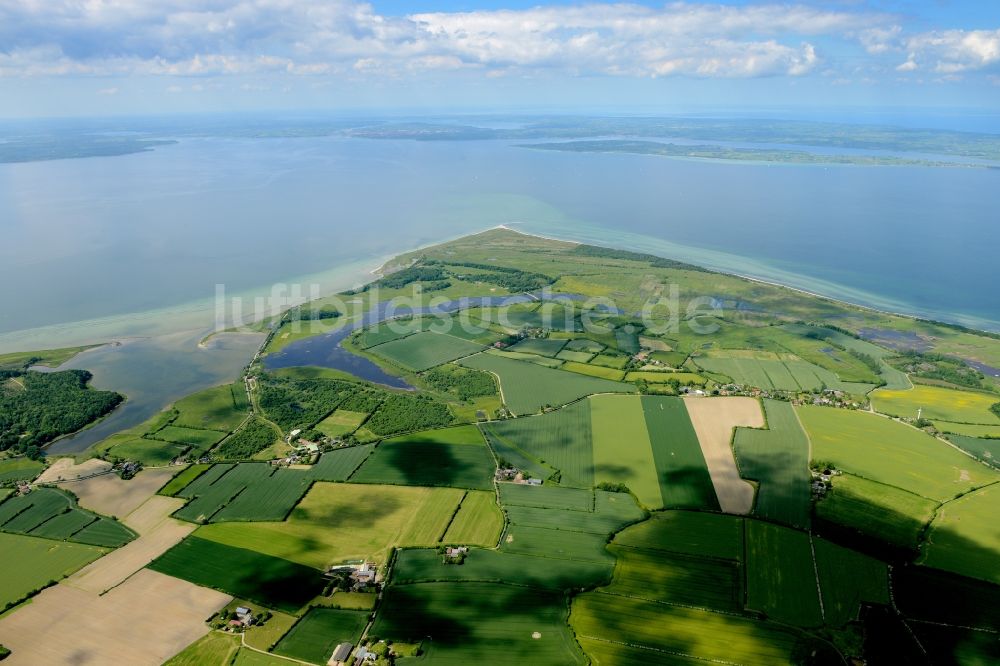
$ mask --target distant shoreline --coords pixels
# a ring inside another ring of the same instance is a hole
[[[956,327],[977,333],[994,334],[998,332],[957,323],[952,323],[910,313],[899,312],[888,309],[859,303],[849,300],[823,294],[776,281],[744,274],[732,271],[712,268],[689,261],[682,260],[687,263],[718,273],[769,286],[783,288],[816,298],[880,314],[900,317],[916,321],[922,321],[949,327]],[[585,245],[590,244],[573,240],[524,231],[513,228],[505,224],[500,224],[485,230],[503,229],[523,235],[552,241],[573,243],[579,245]],[[675,257],[663,257],[663,258],[681,261]],[[614,249],[634,251],[619,247]]]

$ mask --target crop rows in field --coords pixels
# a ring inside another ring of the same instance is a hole
[[[764,403],[768,430],[737,429],[734,441],[734,449],[741,476],[758,482],[754,511],[755,515],[802,528],[808,528],[811,502],[809,459],[809,443],[790,403],[766,399]]]
[[[308,469],[294,469],[278,468],[265,463],[247,463],[215,465],[190,480],[182,487],[172,490],[176,496],[191,500],[173,515],[192,522],[259,521],[282,521],[315,481],[344,481],[365,460],[373,448],[369,445],[335,450],[322,455],[319,462]]]
[[[557,470],[560,485],[588,488],[596,483],[624,484],[648,508],[683,507],[718,509],[718,503],[702,450],[683,402],[674,397],[600,395],[542,415],[490,422],[481,427],[498,456],[534,476],[550,476]]]
[[[324,580],[319,570],[251,550],[234,547],[191,535],[148,565],[153,570],[200,585],[213,588],[234,596],[256,602],[270,608],[295,613],[307,602],[321,592],[324,586]]]
[[[114,547],[121,546],[135,538],[135,533],[120,523],[79,508],[71,497],[62,491],[49,488],[37,488],[29,494],[9,498],[0,505],[0,530],[11,533],[25,534],[53,539],[73,541],[97,546]]]
[[[875,385],[842,381],[832,372],[808,362],[796,359],[739,357],[704,356],[696,358],[696,363],[707,371],[730,377],[735,383],[766,389],[795,392],[802,391],[817,391],[826,388],[864,395],[872,389]]]
[[[345,642],[356,644],[368,621],[368,614],[362,611],[314,607],[309,610],[281,639],[274,648],[274,653],[292,658],[317,664],[325,663],[329,658],[338,644]]]

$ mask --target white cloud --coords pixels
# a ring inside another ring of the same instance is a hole
[[[910,37],[904,41],[908,55],[907,61],[896,68],[902,71],[912,71],[918,69],[930,69],[938,74],[950,75],[987,68],[1000,63],[1000,29],[995,30],[951,30],[922,33]]]
[[[911,54],[900,71],[930,63],[942,75],[977,67],[996,59],[997,35],[986,31],[933,33],[907,38],[891,16],[862,11],[825,10],[809,5],[767,4],[735,6],[673,2],[657,8],[628,4],[592,4],[511,10],[418,13],[404,18],[378,15],[370,4],[343,0],[0,0],[0,76],[73,75],[125,75],[214,76],[277,73],[307,76],[405,76],[425,71],[479,70],[489,77],[538,69],[572,74],[647,77],[675,76],[720,77],[801,76],[815,71],[821,60],[817,44],[827,38],[855,40],[872,56],[897,51]]]
[[[112,96],[117,94],[119,91],[119,87],[110,87],[106,88],[100,89],[96,92],[100,95]]]

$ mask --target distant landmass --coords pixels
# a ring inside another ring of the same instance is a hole
[[[689,145],[636,140],[596,140],[530,144],[523,144],[519,147],[568,152],[586,152],[625,153],[687,158],[790,163],[799,164],[844,164],[864,166],[922,166],[945,167],[976,167],[980,165],[966,163],[887,156],[847,154],[835,154],[815,153],[803,151],[749,148],[735,148],[711,145]]]

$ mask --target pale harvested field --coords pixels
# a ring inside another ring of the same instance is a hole
[[[76,466],[72,458],[58,458],[38,478],[36,483],[55,483],[62,481],[75,479],[110,470],[112,466],[110,462],[97,459],[90,459]]]
[[[733,455],[732,442],[734,428],[738,426],[762,427],[766,424],[760,405],[756,399],[747,397],[718,397],[710,398],[688,397],[684,401],[699,441],[722,511],[733,514],[747,514],[752,510],[754,495],[753,486],[741,478]]]
[[[205,620],[232,599],[227,595],[149,570],[142,570],[116,589],[102,596],[61,584],[45,590],[30,603],[0,620],[0,642],[13,651],[4,664],[54,664],[93,665],[120,664],[157,666],[209,632]]]
[[[81,480],[60,483],[58,486],[75,494],[79,499],[79,504],[84,508],[106,515],[121,518],[135,510],[169,480],[181,468],[171,467],[143,470],[130,480],[124,481],[116,474],[107,474]]]
[[[178,543],[195,529],[196,525],[169,518],[169,514],[184,504],[181,499],[154,496],[122,522],[140,533],[139,538],[85,567],[65,580],[65,584],[96,594],[100,594],[120,584],[164,552]]]

